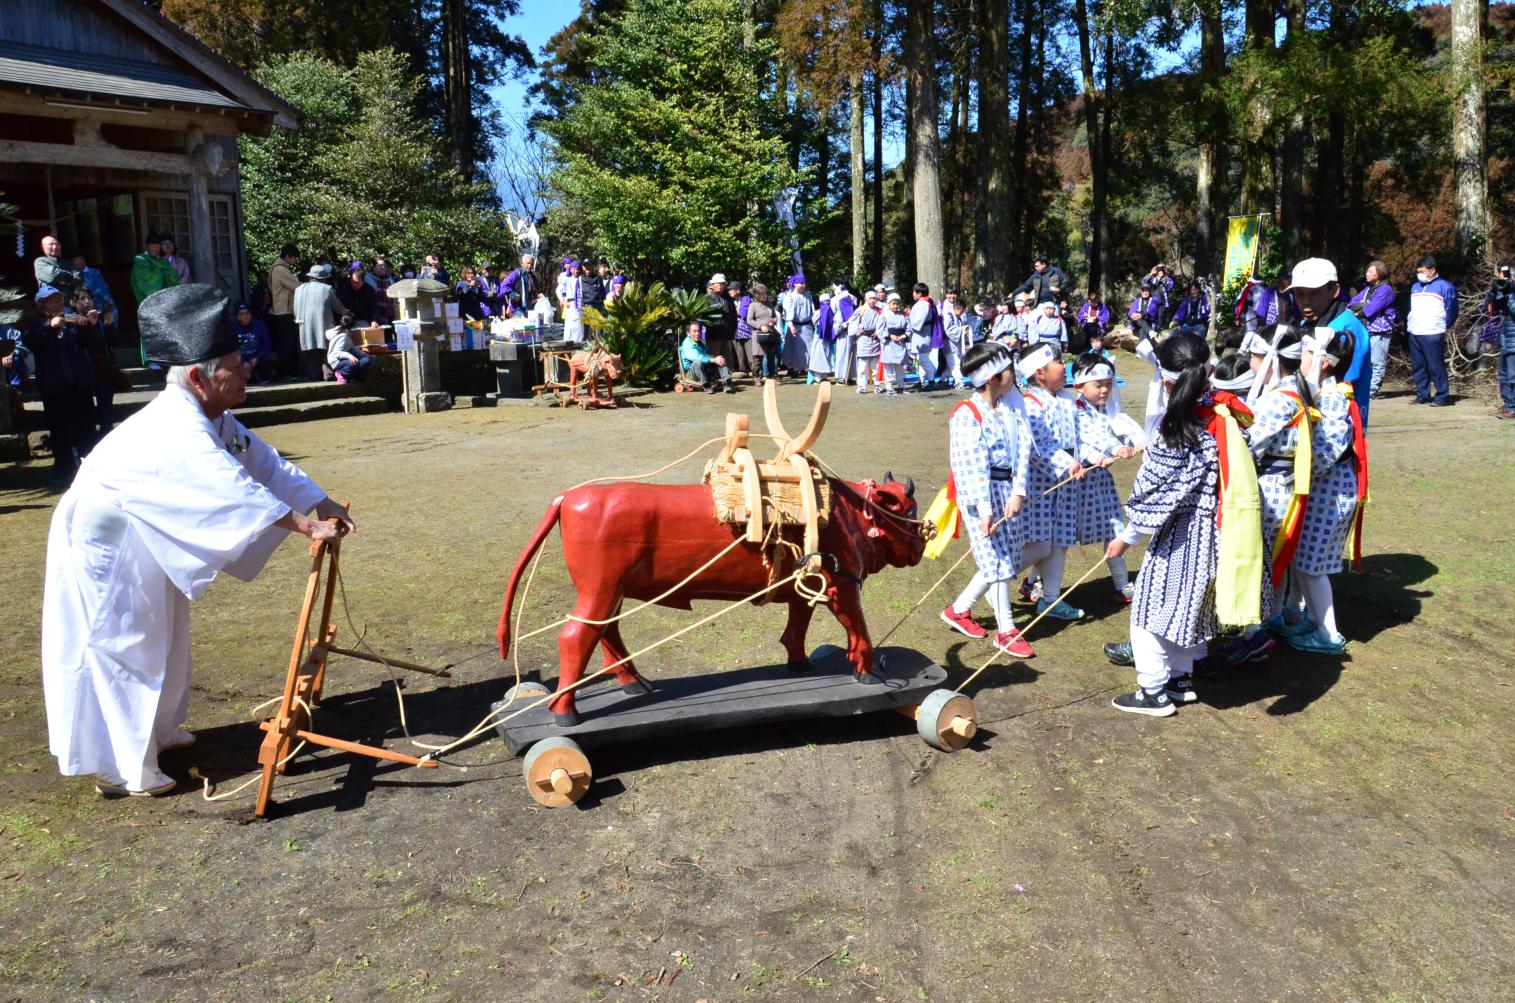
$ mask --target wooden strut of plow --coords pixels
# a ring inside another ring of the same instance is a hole
[[[272,801],[275,775],[285,773],[292,752],[298,741],[376,759],[425,768],[437,768],[437,762],[313,732],[307,709],[320,701],[330,656],[336,654],[448,679],[451,673],[334,645],[336,631],[331,621],[338,573],[340,539],[311,544],[312,563],[297,624],[283,691],[275,714],[258,725],[265,733],[257,758],[263,770],[254,808],[255,817],[265,818]],[[320,620],[311,630],[318,596],[320,600]]]

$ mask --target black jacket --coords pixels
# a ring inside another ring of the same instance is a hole
[[[718,340],[734,340],[737,332],[737,304],[731,297],[723,292],[719,294],[710,294],[710,298],[720,312],[721,320],[708,325],[707,338]]]
[[[1053,285],[1067,293],[1068,287],[1065,273],[1057,266],[1049,264],[1045,271],[1040,273],[1034,271],[1022,284],[1011,291],[1011,296],[1024,292],[1030,291],[1038,303],[1054,298],[1051,292]]]

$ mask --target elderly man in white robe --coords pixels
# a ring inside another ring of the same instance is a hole
[[[159,752],[191,744],[195,736],[182,728],[187,716],[191,669],[188,602],[200,598],[220,571],[250,581],[289,532],[324,541],[356,528],[344,510],[308,477],[244,427],[228,409],[244,401],[249,373],[230,323],[225,295],[207,285],[185,285],[158,291],[143,301],[138,314],[146,359],[168,368],[166,389],[97,444],[53,514],[48,544],[42,636],[42,661],[50,746],[64,775],[95,774],[96,790],[108,796],[159,796],[176,786],[159,768]]]

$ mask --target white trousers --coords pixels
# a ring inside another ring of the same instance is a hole
[[[1052,603],[1061,595],[1064,569],[1068,547],[1054,547],[1050,541],[1045,540],[1024,543],[1021,563],[1023,568],[1031,568],[1034,564],[1036,573],[1041,577],[1043,584],[1043,595],[1047,602]]]
[[[904,363],[883,363],[884,377],[884,385],[886,390],[899,390],[903,388],[904,374]]]
[[[955,386],[961,384],[963,380],[961,366],[962,350],[956,339],[948,339],[943,350],[943,362],[940,373],[944,377],[950,375]]]
[[[872,376],[879,361],[877,356],[857,358],[855,364],[857,384],[860,392],[866,389],[875,382]]]
[[[564,308],[564,339],[576,343],[582,343],[584,339],[584,326],[581,309],[571,306]]]
[[[1207,645],[1203,644],[1185,648],[1132,624],[1130,631],[1131,642],[1138,684],[1148,693],[1158,693],[1173,679],[1191,675],[1195,659],[1205,656]]]
[[[1124,556],[1106,560],[1107,565],[1110,571],[1114,587],[1118,591],[1124,590],[1129,581],[1129,571]]]
[[[977,602],[987,594],[995,614],[997,632],[1007,632],[1015,629],[1010,597],[1010,579],[992,580],[979,569],[952,605],[953,610],[960,615],[968,613]]]
[[[938,371],[935,360],[935,350],[929,348],[920,351],[914,356],[920,376],[921,385],[924,386],[934,382],[937,377]]]

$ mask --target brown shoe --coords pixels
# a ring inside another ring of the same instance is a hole
[[[1489,411],[1489,415],[1502,419],[1506,419],[1515,418],[1515,410],[1500,408]]]

